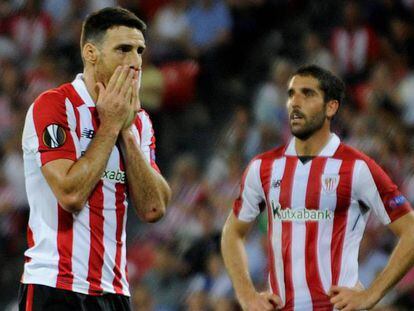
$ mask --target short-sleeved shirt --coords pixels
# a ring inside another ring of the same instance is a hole
[[[287,145],[260,155],[253,159],[244,173],[240,195],[234,205],[234,213],[239,220],[247,222],[253,221],[261,211],[266,211],[268,217],[269,281],[271,290],[281,298],[285,305],[283,310],[332,310],[327,293],[332,285],[354,287],[358,280],[358,251],[368,217],[372,210],[384,224],[389,224],[412,210],[411,206],[392,181],[374,161],[362,153],[342,143],[336,135],[332,134],[330,140],[318,156],[308,159],[300,159],[295,152],[295,138]]]
[[[229,9],[223,1],[219,0],[214,0],[210,7],[205,7],[201,4],[196,4],[189,9],[187,15],[191,32],[190,40],[193,45],[199,48],[209,47],[207,46],[214,44],[217,39],[218,34],[225,31],[230,31],[232,26],[232,21]]]
[[[105,293],[115,293],[129,296],[129,287],[127,279],[126,238],[125,230],[127,210],[127,188],[125,167],[120,148],[117,143],[113,148],[102,177],[91,194],[83,209],[77,213],[69,213],[61,207],[41,171],[41,167],[51,161],[59,159],[67,159],[75,161],[83,156],[99,127],[99,119],[95,104],[88,92],[81,73],[74,81],[41,94],[29,108],[26,118],[22,141],[27,195],[30,207],[30,214],[28,226],[28,249],[25,253],[26,259],[22,282],[45,285],[85,294],[98,295]],[[133,126],[133,131],[143,153],[150,164],[158,171],[155,161],[155,139],[149,116],[143,110],[138,113]]]

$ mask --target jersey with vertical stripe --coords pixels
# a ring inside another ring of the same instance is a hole
[[[340,142],[338,136],[332,134],[328,142],[319,155],[303,162],[298,157],[295,150],[295,138],[286,146],[280,147],[258,156],[251,161],[243,176],[240,194],[234,205],[233,212],[240,221],[252,222],[261,212],[266,210],[268,218],[268,252],[269,284],[271,291],[281,297],[284,304],[283,310],[333,310],[327,294],[332,285],[352,287],[356,285],[358,280],[358,251],[368,217],[372,211],[384,224],[388,224],[409,212],[412,208],[390,179],[374,161],[362,153]]]
[[[30,207],[30,213],[28,225],[28,249],[25,253],[26,261],[21,282],[28,284],[39,284],[91,295],[100,295],[106,293],[114,293],[130,296],[127,277],[126,244],[127,187],[125,167],[119,145],[115,145],[111,153],[102,177],[91,194],[83,209],[77,213],[69,213],[61,207],[41,171],[41,167],[51,161],[61,159],[77,160],[85,153],[99,126],[99,119],[95,104],[87,90],[81,74],[73,81],[41,94],[30,107],[26,117],[22,142],[26,183],[26,190]],[[149,116],[142,109],[138,114],[132,126],[133,131],[143,153],[153,168],[158,170],[155,161],[155,140]]]

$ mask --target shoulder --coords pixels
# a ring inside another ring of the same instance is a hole
[[[260,154],[253,158],[252,161],[259,160],[271,160],[279,158],[281,158],[284,154],[287,146],[283,145],[270,150]]]
[[[334,158],[337,158],[343,160],[361,160],[365,162],[373,161],[371,158],[361,151],[355,148],[343,143],[341,143],[338,148],[334,155]]]
[[[65,95],[60,88],[55,88],[46,91],[42,93],[35,99],[34,104],[34,105],[38,106],[43,105],[51,105],[58,104],[64,102],[66,96]]]
[[[71,84],[70,83],[66,83],[56,88],[50,89],[42,93],[35,99],[34,104],[37,107],[46,105],[49,109],[50,108],[54,106],[60,106],[65,104],[65,100],[70,97],[71,90],[70,89]]]
[[[335,153],[334,158],[340,159],[344,161],[352,161],[356,163],[360,169],[369,170],[372,174],[377,175],[383,175],[384,173],[383,169],[376,163],[376,161],[364,153],[348,145],[342,143],[338,148],[337,152]]]

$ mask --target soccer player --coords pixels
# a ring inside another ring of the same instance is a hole
[[[222,242],[222,251],[225,263],[233,283],[237,297],[244,310],[330,310],[335,309],[348,311],[368,309],[374,306],[386,293],[414,264],[414,214],[410,205],[382,169],[371,159],[362,153],[342,143],[338,137],[330,131],[330,124],[338,109],[344,95],[344,84],[329,72],[316,66],[306,66],[299,69],[290,80],[288,87],[287,109],[293,138],[288,144],[255,157],[245,171],[241,185],[241,192],[223,229]],[[366,290],[358,287],[358,250],[368,217],[371,211],[398,236],[399,240],[386,267]],[[268,247],[269,291],[256,292],[248,272],[243,241],[253,221],[262,210],[268,215]]]
[[[89,15],[83,25],[81,41],[81,52],[84,65],[83,75],[79,73],[73,82],[45,92],[38,97],[28,110],[23,135],[24,165],[30,212],[28,227],[28,240],[29,248],[25,253],[26,259],[19,296],[19,310],[130,310],[129,289],[127,274],[125,225],[129,198],[137,214],[146,222],[155,222],[163,216],[170,197],[170,188],[156,167],[154,154],[155,140],[149,116],[140,107],[139,88],[142,57],[145,47],[144,33],[146,25],[132,13],[122,8],[107,8]]]

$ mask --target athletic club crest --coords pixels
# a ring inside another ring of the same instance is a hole
[[[340,176],[336,174],[323,174],[322,177],[322,186],[323,190],[327,193],[334,193],[336,190],[339,183]]]

